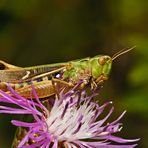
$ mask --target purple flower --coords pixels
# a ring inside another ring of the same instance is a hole
[[[14,104],[18,106],[18,108],[14,107],[9,107],[5,105],[0,106],[0,113],[15,114],[29,114],[33,116],[33,122],[26,122],[15,120],[10,121],[16,126],[27,128],[27,133],[19,144],[17,148],[35,148],[39,147],[44,148],[50,148],[48,147],[57,148],[61,147],[70,148],[132,148],[136,146],[136,144],[130,144],[126,145],[125,143],[134,142],[138,141],[138,139],[129,140],[114,136],[113,134],[120,131],[122,128],[122,124],[118,122],[123,116],[126,113],[124,112],[114,121],[110,123],[106,123],[107,120],[112,113],[114,109],[112,106],[108,113],[104,118],[100,118],[100,116],[105,109],[111,105],[111,102],[108,102],[101,106],[91,100],[97,94],[90,95],[92,96],[87,96],[86,92],[84,91],[81,92],[77,90],[78,85],[72,89],[65,94],[63,89],[58,96],[54,97],[55,100],[53,105],[50,110],[43,106],[36,94],[33,88],[33,93],[35,97],[36,101],[31,100],[22,97],[18,94],[9,86],[7,87],[13,95],[13,97],[0,90],[0,102],[2,102],[10,104]],[[27,141],[32,141],[29,146],[25,144],[29,142]]]

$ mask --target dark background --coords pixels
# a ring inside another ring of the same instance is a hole
[[[134,50],[122,56],[114,61],[109,81],[106,82],[99,98],[103,103],[107,100],[114,100],[115,112],[111,119],[114,119],[121,114],[124,110],[128,110],[122,121],[124,123],[124,127],[119,135],[128,138],[141,138],[138,148],[148,148],[148,75],[148,18],[148,5],[147,0],[98,0],[62,0],[64,1],[57,0],[51,1],[46,0],[42,1],[38,0],[0,0],[0,59],[15,65],[22,66],[22,67],[36,65],[53,63],[67,61],[102,54],[112,55],[122,49],[128,47],[137,46]],[[5,148],[9,148],[12,141],[15,128],[11,125],[10,120],[16,117],[15,116],[5,115],[0,115],[0,147]]]

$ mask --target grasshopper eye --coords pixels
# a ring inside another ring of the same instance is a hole
[[[6,66],[2,63],[0,63],[0,70],[2,70],[6,69]]]
[[[98,59],[98,63],[101,65],[104,65],[106,62],[106,58],[107,57],[103,56]]]
[[[109,56],[103,56],[99,58],[98,61],[99,64],[102,65],[106,64],[108,60],[109,62],[110,58]]]

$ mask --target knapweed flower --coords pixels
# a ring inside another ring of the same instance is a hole
[[[110,106],[111,102],[108,102],[101,106],[91,100],[95,94],[88,96],[85,91],[80,91],[77,89],[78,85],[66,93],[65,94],[63,89],[58,96],[54,97],[54,101],[53,106],[49,109],[44,106],[40,101],[36,94],[35,90],[33,88],[33,93],[35,97],[36,101],[27,99],[21,96],[15,92],[12,88],[8,86],[9,89],[13,96],[10,96],[4,92],[0,90],[0,102],[2,102],[10,104],[14,104],[18,106],[18,108],[4,105],[0,106],[0,113],[15,114],[30,114],[33,118],[32,122],[27,122],[15,120],[12,120],[12,124],[16,126],[26,128],[27,130],[26,134],[20,142],[17,148],[132,148],[136,146],[136,144],[129,144],[127,145],[124,143],[135,142],[139,139],[129,140],[114,136],[113,134],[120,131],[122,127],[121,126],[122,124],[118,122],[123,116],[126,113],[124,112],[114,121],[110,123],[106,122],[109,117],[112,113],[114,108],[112,106],[111,108],[106,116],[101,118],[100,116],[106,107]]]

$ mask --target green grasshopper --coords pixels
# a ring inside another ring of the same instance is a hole
[[[118,57],[119,56],[133,49],[135,47],[122,51],[119,52],[112,57],[105,55],[99,55],[92,58],[87,58],[68,62],[53,64],[43,65],[31,67],[28,67],[24,68],[15,66],[7,63],[3,61],[0,61],[0,89],[8,93],[7,87],[6,83],[7,83],[14,88],[16,92],[23,96],[27,98],[31,98],[33,96],[31,95],[32,89],[32,84],[33,84],[37,94],[39,98],[43,98],[51,96],[55,94],[56,94],[55,85],[59,84],[62,85],[66,86],[67,88],[71,88],[81,80],[85,81],[83,82],[85,83],[81,84],[81,88],[85,88],[83,86],[90,85],[92,89],[94,89],[101,85],[106,80],[107,80],[111,69],[112,63],[112,61]]]

